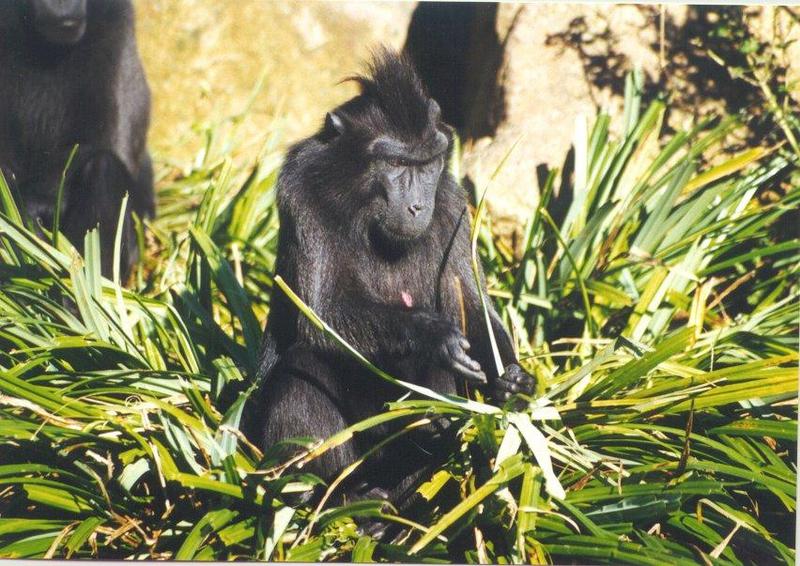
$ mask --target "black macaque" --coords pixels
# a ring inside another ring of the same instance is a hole
[[[501,378],[496,372],[479,293],[486,293],[475,285],[470,258],[470,222],[466,193],[448,171],[452,142],[451,129],[441,122],[439,105],[427,96],[410,62],[403,56],[384,50],[375,57],[368,75],[356,77],[362,93],[327,114],[322,130],[290,148],[278,182],[280,229],[276,272],[323,319],[372,362],[394,375],[443,393],[463,393],[465,381],[484,387],[496,401],[504,402],[517,393],[532,394],[534,378],[520,368],[509,337],[493,309],[489,311],[505,370]],[[264,379],[262,406],[265,423],[263,442],[267,448],[292,437],[324,438],[383,409],[385,404],[407,393],[368,372],[315,328],[283,293],[276,289],[265,333],[259,376]],[[447,423],[439,423],[397,440],[361,467],[369,471],[343,490],[346,497],[383,497],[400,504],[428,467],[438,462]],[[393,431],[389,426],[369,430],[311,463],[309,469],[327,481]]]
[[[66,174],[61,214],[61,231],[81,250],[86,230],[99,226],[103,246],[102,271],[108,276],[112,274],[114,240],[123,196],[129,194],[128,212],[123,227],[121,267],[123,278],[136,260],[137,249],[130,211],[147,218],[154,214],[153,171],[146,145],[150,108],[150,94],[135,43],[133,6],[130,0],[5,0],[0,3],[0,170],[22,200],[23,208],[34,227],[52,228],[58,187],[72,148],[77,144],[80,148]]]

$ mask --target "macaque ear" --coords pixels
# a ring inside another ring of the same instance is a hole
[[[344,133],[346,129],[345,124],[341,116],[334,112],[330,112],[326,114],[325,123],[325,127],[326,131],[332,135],[336,136],[340,135]]]

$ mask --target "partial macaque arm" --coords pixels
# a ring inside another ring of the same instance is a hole
[[[462,295],[456,298],[463,306],[467,336],[473,348],[473,357],[478,360],[489,377],[490,393],[495,400],[504,401],[516,393],[531,394],[535,391],[535,379],[520,367],[511,339],[485,290],[486,286],[483,272],[479,265],[480,291],[476,284],[470,257],[469,229],[467,222],[459,226],[450,261],[449,273],[459,281],[458,285],[453,285],[453,293]],[[491,344],[481,299],[479,292],[483,294],[489,316],[491,327],[503,367],[499,373]]]
[[[379,364],[384,361],[413,358],[419,371],[423,371],[426,366],[433,365],[451,370],[471,382],[482,384],[487,381],[479,363],[466,354],[471,345],[457,327],[436,313],[419,309],[411,309],[401,304],[380,303],[363,297],[352,297],[345,294],[339,296],[339,300],[321,306],[318,313],[341,337],[368,359]],[[306,339],[321,349],[339,348],[317,330],[309,328]]]
[[[502,372],[498,373],[485,318],[477,292],[473,292],[473,297],[467,302],[472,308],[466,309],[469,327],[469,338],[475,345],[476,353],[480,352],[479,360],[483,363],[490,378],[491,395],[495,400],[506,401],[516,393],[530,394],[534,392],[536,383],[534,377],[530,375],[521,368],[514,350],[511,338],[505,329],[488,296],[485,296],[492,330],[503,367]]]

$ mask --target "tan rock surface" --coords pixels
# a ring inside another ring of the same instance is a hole
[[[246,0],[136,0],[138,42],[153,94],[153,117],[150,139],[155,152],[171,161],[186,162],[200,149],[201,139],[191,133],[194,123],[213,123],[244,110],[260,77],[264,75],[264,86],[254,99],[251,111],[238,133],[245,150],[255,154],[261,146],[268,129],[274,129],[276,121],[282,132],[282,143],[289,143],[312,132],[321,121],[324,111],[354,95],[355,85],[336,83],[361,68],[372,47],[381,42],[401,48],[415,3],[408,2],[325,2]]]
[[[479,188],[485,186],[498,165],[507,154],[508,160],[495,179],[489,192],[488,202],[502,232],[509,232],[526,220],[538,201],[536,170],[538,165],[561,166],[572,142],[576,120],[582,117],[590,121],[598,108],[605,108],[615,115],[621,113],[623,96],[615,94],[609,83],[620,84],[626,72],[637,67],[643,69],[649,81],[656,81],[660,72],[659,29],[656,19],[636,6],[565,5],[561,4],[501,4],[498,11],[497,32],[500,40],[506,42],[499,81],[504,92],[505,108],[504,117],[494,137],[481,139],[466,148],[464,161],[465,171]],[[679,21],[685,17],[685,6],[669,7],[671,17]]]
[[[800,25],[796,22],[800,21],[800,7],[794,6],[765,6],[763,7],[752,7],[748,9],[751,15],[748,21],[750,29],[760,41],[772,42],[780,38],[786,45],[785,50],[776,53],[780,64],[784,65],[787,69],[786,81],[789,86],[789,94],[796,102],[800,104]]]

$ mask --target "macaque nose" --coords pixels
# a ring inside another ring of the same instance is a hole
[[[412,216],[416,216],[419,212],[423,210],[424,206],[418,203],[409,206],[408,209]]]

